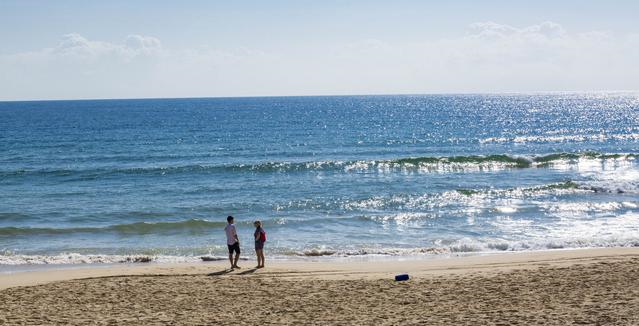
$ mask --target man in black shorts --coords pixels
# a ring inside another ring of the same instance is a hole
[[[234,224],[234,220],[233,216],[228,216],[227,219],[228,224],[225,228],[225,231],[227,239],[227,244],[229,252],[229,260],[231,264],[231,269],[240,268],[237,264],[239,260],[240,252],[240,244]],[[234,258],[233,255],[234,251],[236,254]]]

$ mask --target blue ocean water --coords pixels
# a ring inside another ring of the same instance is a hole
[[[201,256],[225,257],[226,249],[223,229],[227,215],[235,215],[245,253],[252,254],[252,220],[262,219],[269,238],[265,250],[270,257],[377,255],[433,255],[451,253],[639,245],[639,93],[604,93],[596,94],[366,96],[0,102],[0,264],[115,262],[147,255],[158,261],[196,261]]]

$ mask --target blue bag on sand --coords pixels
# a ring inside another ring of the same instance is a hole
[[[409,280],[409,275],[407,274],[399,274],[401,275],[396,275],[395,277],[395,281],[404,281]]]

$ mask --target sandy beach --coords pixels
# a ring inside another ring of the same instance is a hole
[[[227,271],[225,262],[179,265],[145,264],[14,273],[0,275],[0,325],[246,325],[251,324],[284,325],[420,325],[428,324],[467,325],[639,325],[639,248],[565,250],[433,259],[350,261],[335,260],[315,262],[303,261],[275,262],[260,270],[251,269],[253,261],[245,261],[243,270]],[[393,275],[407,272],[412,278],[405,282],[394,282]]]

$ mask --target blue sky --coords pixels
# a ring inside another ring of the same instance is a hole
[[[564,91],[639,90],[639,42],[638,1],[240,1],[187,1],[183,2],[141,1],[4,1],[0,6],[0,100],[35,99],[291,95]]]

